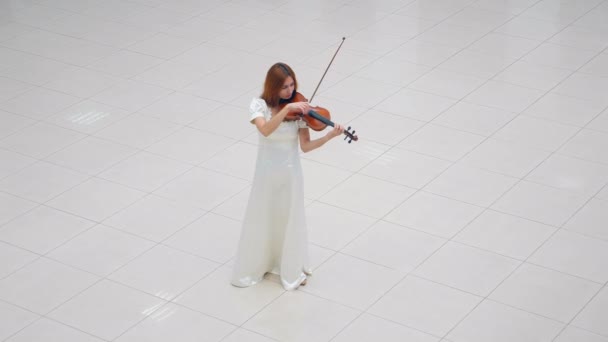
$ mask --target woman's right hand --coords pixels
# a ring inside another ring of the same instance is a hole
[[[308,102],[292,102],[287,105],[289,112],[292,112],[306,114],[310,111],[310,106]]]

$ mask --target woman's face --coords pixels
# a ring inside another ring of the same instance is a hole
[[[288,99],[291,98],[295,85],[293,78],[289,75],[285,80],[281,89],[279,93],[280,98],[284,99]]]

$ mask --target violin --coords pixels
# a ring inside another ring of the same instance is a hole
[[[330,112],[325,108],[317,106],[311,106],[311,110],[307,114],[302,113],[290,112],[285,116],[285,121],[292,121],[300,119],[304,120],[308,126],[310,128],[316,131],[322,131],[328,126],[334,127],[335,125],[331,120]],[[295,102],[309,102],[309,100],[300,93],[295,90],[290,99],[281,101],[279,106],[279,110],[283,109],[288,103]],[[311,97],[311,102],[321,83],[342,45],[346,37],[343,37],[341,42],[329,63]],[[349,145],[353,140],[358,142],[358,136],[355,134],[356,130],[350,131],[352,127],[348,126],[344,131],[345,136],[344,140],[348,140]]]
[[[329,111],[323,107],[315,106],[310,106],[311,110],[306,114],[299,112],[289,112],[286,116],[285,121],[292,121],[300,119],[304,120],[308,127],[316,131],[322,131],[328,126],[334,127],[335,123],[331,121],[331,116]],[[295,91],[290,99],[283,102],[279,105],[279,110],[283,109],[288,103],[295,102],[309,102],[301,93]],[[351,132],[351,127],[350,126],[342,132],[346,135],[344,140],[348,140],[348,144],[353,141],[358,141],[358,137],[355,133],[355,129]]]

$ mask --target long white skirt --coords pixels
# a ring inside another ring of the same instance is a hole
[[[308,242],[304,206],[302,170],[299,157],[297,136],[283,135],[280,132],[271,138],[260,137],[256,168],[242,229],[232,280],[232,284],[239,287],[251,286],[261,281],[266,273],[273,273],[279,275],[283,286],[286,290],[296,289],[306,278],[306,273],[311,274],[308,265]]]

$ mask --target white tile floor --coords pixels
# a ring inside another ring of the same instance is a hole
[[[71,0],[0,0],[0,342],[304,341],[608,342],[608,0]],[[315,100],[330,110],[335,121],[354,126],[361,140],[350,145],[338,140],[303,156],[311,257],[315,272],[306,287],[286,293],[274,276],[253,288],[237,289],[228,282],[254,165],[257,137],[247,118],[248,101],[259,93],[267,67],[278,60],[291,64],[298,74],[302,93],[310,95],[343,36],[347,37]]]

